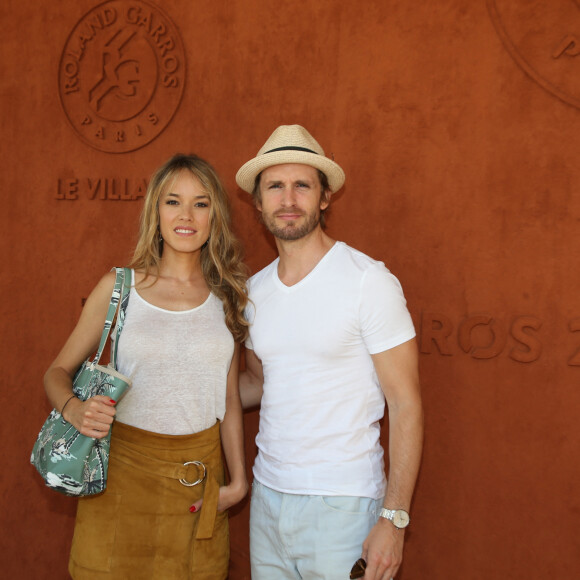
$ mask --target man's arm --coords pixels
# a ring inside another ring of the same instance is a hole
[[[388,509],[401,509],[409,511],[420,464],[423,439],[423,418],[418,371],[418,354],[415,338],[394,348],[371,356],[387,402],[389,423],[389,467],[387,488],[383,506]],[[381,517],[363,544],[363,557],[367,562],[365,580],[389,580],[395,576],[402,561],[404,537],[404,530],[396,528],[391,521]]]
[[[264,380],[262,364],[260,360],[251,349],[245,348],[245,371],[240,373],[239,380],[240,395],[243,409],[246,410],[260,405],[263,392],[263,384]]]

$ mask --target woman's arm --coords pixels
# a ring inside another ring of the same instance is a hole
[[[247,493],[248,487],[245,466],[244,442],[242,410],[238,384],[240,346],[236,343],[227,379],[226,404],[226,411],[220,429],[222,446],[230,478],[229,484],[219,488],[218,512],[223,511],[234,505],[243,499]],[[195,512],[202,507],[203,499],[199,499],[191,506],[190,511]]]
[[[115,272],[109,272],[100,281],[87,299],[78,323],[59,354],[44,375],[44,384],[46,393],[51,404],[59,411],[63,412],[63,417],[84,435],[101,439],[107,434],[115,414],[114,403],[109,397],[97,396],[84,402],[73,396],[72,380],[77,370],[87,357],[97,349],[101,336],[115,281]]]
[[[236,344],[227,380],[226,405],[226,412],[221,427],[221,435],[222,445],[230,479],[229,484],[220,489],[218,504],[218,511],[223,511],[234,505],[243,499],[247,493],[248,487],[245,465],[243,422],[243,416],[238,384],[240,345]]]

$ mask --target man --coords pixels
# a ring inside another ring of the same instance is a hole
[[[329,237],[323,230],[324,215],[332,194],[344,185],[344,171],[326,156],[318,143],[302,126],[279,126],[256,155],[239,170],[235,179],[240,187],[251,194],[267,228],[274,236],[280,258],[252,277],[248,285],[252,305],[247,311],[251,326],[246,352],[246,370],[239,379],[244,408],[261,404],[250,521],[252,580],[303,579],[346,580],[355,561],[361,557],[366,561],[365,579],[388,580],[395,576],[402,560],[404,534],[420,461],[423,426],[414,329],[399,282],[383,264]],[[385,474],[379,424],[387,401],[389,438],[388,484]],[[350,203],[365,203],[364,194],[360,193]]]

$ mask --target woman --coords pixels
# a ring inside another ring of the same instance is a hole
[[[247,495],[243,445],[242,414],[238,388],[239,344],[245,339],[248,327],[242,313],[246,304],[245,271],[240,260],[240,248],[230,229],[228,198],[212,166],[196,156],[176,155],[155,173],[148,188],[141,220],[140,235],[132,262],[133,282],[118,347],[118,371],[132,379],[133,385],[120,404],[102,395],[83,402],[72,395],[72,378],[79,365],[97,348],[114,282],[114,273],[105,274],[88,298],[76,328],[45,375],[45,389],[52,404],[84,435],[101,438],[113,425],[107,489],[102,495],[80,499],[69,566],[73,579],[91,578],[214,579],[227,578],[229,553],[227,509]],[[224,484],[221,447],[229,470],[229,484]]]

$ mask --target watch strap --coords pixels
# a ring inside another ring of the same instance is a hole
[[[379,516],[392,521],[393,517],[394,517],[395,510],[390,510],[386,508],[382,507],[379,513]]]
[[[401,509],[395,509],[391,510],[383,507],[379,512],[379,516],[389,520],[397,529],[403,529],[407,527],[410,523],[410,519],[409,515],[405,510]]]

